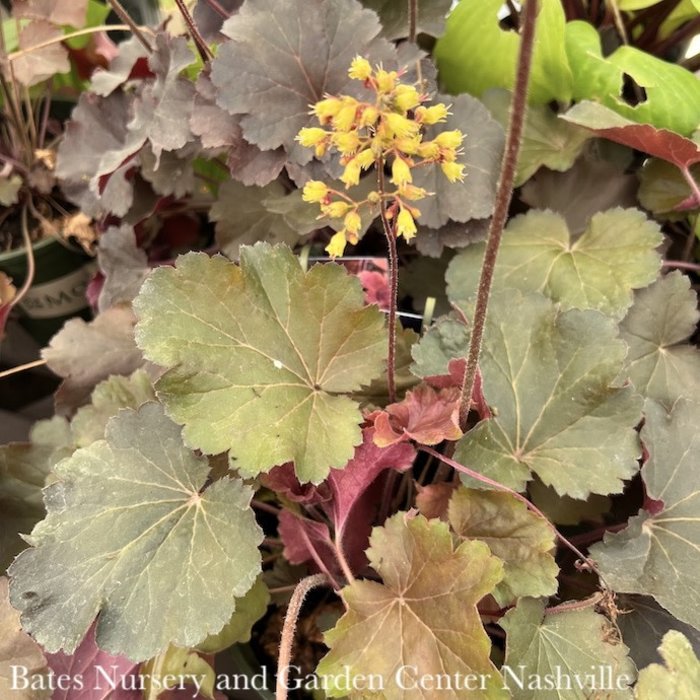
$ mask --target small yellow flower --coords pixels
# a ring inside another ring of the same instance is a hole
[[[405,138],[397,139],[393,142],[396,148],[403,153],[410,155],[418,154],[421,141],[420,135],[412,138]]]
[[[460,130],[452,130],[450,131],[445,131],[440,133],[435,137],[434,142],[438,144],[441,148],[456,149],[460,147],[464,138],[464,136]]]
[[[358,105],[357,101],[352,98],[345,97],[347,98],[343,98],[343,105],[332,119],[332,123],[335,128],[340,131],[350,131],[355,125],[356,114]]]
[[[465,177],[464,170],[465,165],[454,162],[444,162],[440,164],[440,166],[443,172],[450,182],[462,181]]]
[[[342,230],[333,235],[329,243],[325,249],[332,258],[338,257],[343,255],[347,241],[344,230]]]
[[[357,55],[352,61],[348,74],[351,79],[362,80],[368,79],[372,73],[371,65],[368,60]]]
[[[347,233],[356,236],[359,232],[362,224],[360,214],[355,210],[351,210],[353,211],[348,212],[344,220],[344,226]]]
[[[375,161],[375,155],[371,149],[365,149],[358,154],[355,159],[360,165],[363,170],[368,169]]]
[[[337,201],[321,206],[321,210],[323,214],[331,218],[339,218],[345,215],[351,207],[351,204],[343,201]]]
[[[398,109],[404,112],[414,109],[421,103],[421,98],[415,87],[408,85],[398,85],[395,90],[394,103]]]
[[[307,202],[314,203],[321,203],[326,197],[329,191],[327,186],[323,181],[309,180],[304,186],[302,194],[302,199]]]
[[[327,124],[338,112],[342,106],[341,100],[335,97],[329,97],[322,100],[313,105],[312,112],[319,120],[323,124]]]
[[[332,142],[337,148],[340,153],[345,155],[354,154],[360,146],[360,138],[357,131],[353,130],[354,131],[334,133],[331,139]]]
[[[412,182],[412,177],[410,168],[407,162],[403,158],[397,157],[393,160],[392,169],[392,175],[391,182],[399,186]]]
[[[415,114],[415,118],[421,123],[427,125],[432,125],[438,123],[445,122],[449,114],[448,107],[442,103],[438,103],[429,107],[424,107],[422,106],[416,109]]]
[[[412,214],[405,208],[401,207],[398,215],[396,224],[397,230],[397,235],[403,235],[406,240],[409,240],[415,236],[417,230]]]
[[[323,142],[329,135],[324,129],[316,127],[309,128],[302,128],[296,137],[296,140],[300,142],[303,147],[313,147]]]
[[[339,179],[345,184],[347,190],[351,186],[359,185],[359,181],[361,172],[361,166],[357,158],[354,158],[347,163],[344,171]]]
[[[361,127],[367,127],[374,126],[379,118],[379,114],[378,110],[374,107],[370,105],[366,105],[363,109],[361,114],[359,123]]]
[[[410,201],[416,201],[425,198],[429,193],[423,188],[415,186],[411,184],[404,184],[398,188],[399,194],[401,197]]]
[[[397,113],[390,112],[384,114],[384,120],[388,128],[396,137],[401,138],[407,137],[410,138],[416,136],[420,127],[417,123]]]
[[[426,141],[419,144],[418,149],[418,153],[423,159],[433,160],[438,158],[440,154],[440,148],[438,144],[433,141]]]
[[[386,94],[391,93],[395,88],[398,75],[396,71],[388,72],[380,68],[376,73],[376,79],[379,92]]]

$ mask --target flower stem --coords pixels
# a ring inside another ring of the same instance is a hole
[[[202,60],[206,65],[213,57],[213,53],[199,31],[188,9],[183,0],[175,0],[179,10],[188,27],[188,30],[196,46]]]
[[[408,38],[411,43],[416,43],[417,31],[418,0],[408,0]]]
[[[153,48],[139,27],[123,6],[118,0],[106,0],[120,19],[129,27],[132,32],[147,50],[149,53],[153,53]]]
[[[323,574],[317,574],[302,579],[297,585],[291,598],[283,626],[278,661],[278,668],[275,700],[287,700],[288,686],[287,680],[291,660],[293,643],[298,619],[305,599],[309,592],[314,588],[327,584],[327,577]]]
[[[386,207],[384,199],[385,190],[384,167],[384,159],[380,157],[376,162],[377,176],[377,182],[380,198],[380,216],[383,230],[387,243],[389,257],[390,301],[388,321],[388,330],[387,381],[389,402],[393,404],[396,400],[395,372],[396,358],[396,324],[398,300],[398,255],[395,234],[386,217]]]
[[[460,426],[464,432],[467,427],[467,420],[478,366],[489,299],[497,256],[513,192],[513,188],[521,142],[527,105],[527,92],[532,59],[536,19],[538,4],[536,0],[525,3],[521,18],[522,36],[516,78],[505,149],[502,162],[493,216],[491,220],[480,277],[472,330],[462,391],[460,410]]]

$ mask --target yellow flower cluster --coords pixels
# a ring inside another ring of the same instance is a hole
[[[321,126],[301,129],[296,138],[305,147],[313,148],[318,159],[333,150],[339,152],[344,170],[340,178],[346,190],[358,184],[362,173],[374,166],[383,170],[386,164],[391,168],[390,182],[397,188],[391,192],[372,191],[363,201],[355,201],[345,193],[330,188],[321,181],[310,181],[304,186],[303,200],[320,205],[321,217],[343,218],[343,228],[334,235],[326,249],[333,258],[342,255],[347,243],[357,243],[361,226],[360,208],[364,206],[370,207],[383,206],[387,220],[392,222],[395,235],[410,239],[416,235],[415,219],[420,216],[420,210],[409,203],[430,195],[425,189],[413,185],[412,169],[437,163],[448,180],[455,182],[464,178],[464,165],[457,162],[464,136],[459,130],[443,131],[431,140],[424,140],[424,127],[445,122],[449,114],[447,106],[441,103],[427,106],[428,96],[420,93],[415,86],[400,82],[401,72],[385,70],[380,66],[373,68],[367,59],[358,56],[352,62],[348,73],[350,78],[363,81],[366,88],[374,92],[374,100],[365,102],[349,96],[326,96],[311,108]]]

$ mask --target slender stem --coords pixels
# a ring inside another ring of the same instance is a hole
[[[216,0],[206,0],[206,1],[210,8],[216,12],[225,19],[227,19],[232,15]]]
[[[624,21],[619,8],[617,0],[609,0],[611,6],[615,25],[624,45],[629,45],[629,40]]]
[[[47,363],[45,359],[40,359],[6,370],[0,372],[0,379],[37,367],[43,366]]]
[[[276,507],[256,499],[254,499],[250,502],[253,507],[276,516],[280,516],[279,515],[281,511]]]
[[[662,55],[679,42],[688,37],[697,34],[700,23],[700,15],[687,23],[677,30],[664,40],[652,46],[648,51],[657,55]]]
[[[411,43],[416,43],[417,31],[418,5],[418,0],[408,0],[408,38]]]
[[[198,29],[188,9],[183,0],[175,0],[179,10],[188,27],[189,32],[195,44],[202,59],[205,64],[209,62],[213,58],[213,54]]]
[[[549,607],[544,610],[549,615],[590,608],[598,604],[604,599],[604,595],[598,592],[583,600],[569,601],[566,602],[553,607]]]
[[[300,532],[306,546],[315,563],[328,581],[330,581],[334,589],[339,590],[341,587],[336,579],[326,565],[308,534],[305,528],[301,525]],[[333,548],[333,542],[327,537],[327,542],[330,547]]]
[[[90,34],[107,31],[126,31],[131,29],[130,25],[123,24],[123,25],[116,24],[114,25],[103,25],[81,29],[67,34],[62,34],[40,43],[9,54],[6,59],[13,61],[29,53],[78,37]]]
[[[700,206],[700,187],[693,176],[688,166],[680,168],[680,169],[683,176],[689,186],[698,206]]]
[[[317,574],[302,579],[297,585],[291,598],[285,618],[282,632],[278,660],[278,670],[276,684],[276,700],[286,700],[288,695],[288,674],[291,661],[293,645],[297,623],[304,601],[309,592],[317,587],[327,584],[328,580],[324,574]]]
[[[597,573],[603,583],[604,581],[601,573],[593,561],[585,555],[550,522],[543,512],[528,499],[518,492],[455,461],[445,456],[426,446],[421,445],[419,449],[433,456],[454,469],[481,482],[501,491],[508,493],[521,502],[525,504],[527,508],[540,517],[547,523],[555,536],[559,540],[591,568],[591,570]]]
[[[120,0],[107,0],[108,4],[112,7],[114,11],[127,26],[147,50],[151,54],[154,49],[139,27],[119,1]]]
[[[29,230],[27,218],[27,205],[22,206],[21,219],[21,223],[22,235],[25,247],[25,251],[27,259],[27,269],[25,279],[22,286],[14,298],[10,301],[10,306],[13,307],[20,303],[26,295],[31,287],[34,280],[35,270],[35,260],[33,251],[33,247]]]
[[[700,264],[682,261],[668,260],[664,260],[662,264],[664,267],[668,267],[691,270],[696,272],[700,270]]]
[[[354,582],[355,578],[349,565],[342,544],[343,532],[342,530],[335,533],[334,548],[336,553],[336,557],[348,583]]]
[[[386,217],[386,207],[384,198],[385,190],[384,167],[384,160],[381,156],[376,162],[377,176],[377,183],[380,196],[380,216],[383,230],[387,243],[389,258],[390,291],[391,297],[388,318],[388,332],[387,381],[389,402],[393,404],[396,400],[395,371],[396,359],[396,324],[398,300],[398,258],[396,242],[396,237]]]
[[[462,430],[466,431],[467,421],[478,365],[490,293],[498,251],[511,200],[522,136],[527,105],[527,94],[532,58],[538,1],[532,0],[525,4],[521,17],[522,35],[516,78],[505,149],[502,162],[493,215],[491,220],[481,272],[463,386],[460,410],[460,423]]]

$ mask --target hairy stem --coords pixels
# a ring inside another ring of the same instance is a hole
[[[417,31],[418,2],[419,0],[408,0],[408,38],[411,43],[416,43]]]
[[[387,220],[385,200],[384,158],[379,158],[376,162],[378,191],[380,195],[380,216],[383,230],[387,243],[389,259],[390,294],[390,302],[388,320],[388,330],[387,381],[389,402],[393,404],[396,400],[395,372],[396,358],[396,326],[398,299],[398,257],[395,233]]]
[[[348,583],[352,583],[355,579],[346,557],[342,544],[343,532],[338,530],[335,534],[334,547],[336,553],[336,557],[343,573]]]
[[[465,432],[478,365],[489,298],[497,256],[511,200],[527,105],[527,91],[531,67],[538,1],[532,0],[525,4],[521,17],[522,35],[515,86],[509,121],[506,143],[497,190],[493,216],[491,220],[481,272],[473,324],[462,391],[460,410],[460,426]]]
[[[123,6],[118,0],[107,0],[108,3],[117,15],[128,27],[150,54],[153,52],[153,48],[139,27]]]
[[[693,176],[688,165],[680,169],[683,176],[691,190],[691,192],[695,199],[696,204],[700,206],[700,187]]]
[[[668,260],[664,260],[662,264],[665,267],[684,269],[696,272],[700,271],[700,264],[683,261]]]
[[[188,27],[188,30],[196,46],[202,60],[206,64],[213,58],[213,54],[206,42],[199,31],[188,9],[183,0],[175,0],[179,10]]]
[[[288,674],[291,660],[293,643],[298,619],[305,599],[309,592],[313,589],[329,582],[324,574],[317,574],[302,579],[297,585],[291,598],[285,618],[281,638],[278,662],[278,670],[276,684],[276,700],[286,700],[288,695]]]
[[[585,555],[551,523],[544,513],[528,499],[518,492],[455,461],[426,446],[420,446],[419,449],[429,454],[458,471],[498,490],[508,493],[521,502],[531,511],[543,519],[548,525],[557,539],[587,564],[587,566],[599,576],[601,583],[605,584],[601,573],[593,561]]]

